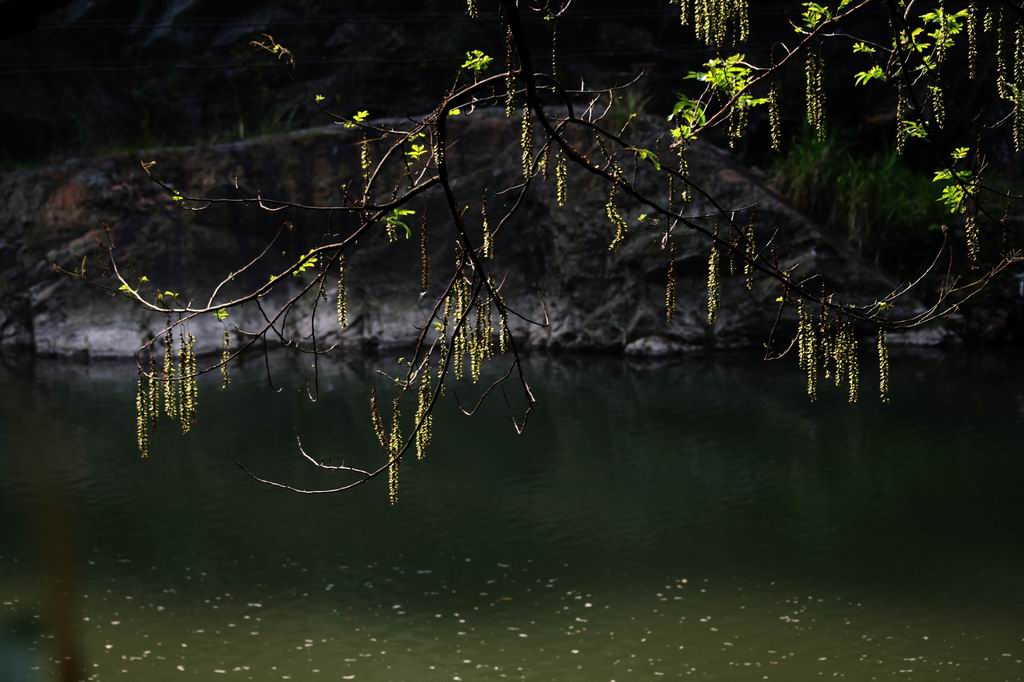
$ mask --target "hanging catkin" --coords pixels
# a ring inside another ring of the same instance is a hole
[[[709,325],[713,325],[716,321],[719,308],[720,298],[719,257],[718,247],[716,242],[712,240],[709,256],[708,264],[707,287],[707,320]]]
[[[338,277],[336,297],[337,316],[339,327],[343,329],[347,327],[348,323],[347,316],[347,297],[345,275],[345,255],[340,255],[338,261]]]
[[[976,77],[977,67],[977,3],[973,0],[968,4],[967,15],[965,20],[968,40],[968,77],[972,80]]]
[[[420,291],[424,292],[429,289],[430,273],[429,248],[429,228],[426,216],[424,216],[420,226],[419,241],[420,269]]]
[[[674,244],[669,238],[668,249],[669,254],[666,279],[665,296],[665,302],[666,318],[668,322],[671,322],[676,309],[676,286],[675,263],[676,254]]]
[[[608,247],[610,251],[614,251],[620,246],[624,239],[628,228],[626,221],[617,207],[614,202],[617,186],[613,184],[606,201],[605,208],[606,215],[611,223],[615,230],[613,237]]]
[[[163,377],[164,399],[164,409],[166,416],[173,419],[177,417],[177,393],[178,385],[175,379],[174,346],[174,340],[173,333],[169,327],[164,337]]]
[[[222,379],[221,390],[226,389],[230,383],[229,366],[229,362],[231,358],[231,339],[229,330],[225,329],[223,333],[222,342],[220,370]]]
[[[778,152],[781,148],[781,128],[779,107],[778,100],[777,84],[773,82],[769,91],[769,100],[768,105],[769,111],[769,115],[771,150]]]
[[[556,167],[555,171],[556,181],[556,202],[559,207],[564,207],[567,202],[567,175],[568,171],[566,157],[560,149],[556,156]]]
[[[815,133],[817,139],[822,142],[825,137],[825,99],[823,73],[824,67],[822,58],[819,52],[808,50],[805,66],[807,121]]]
[[[533,138],[532,121],[528,104],[524,102],[522,110],[521,131],[520,146],[521,144],[521,162],[523,175],[527,178],[531,177],[533,170]]]
[[[371,388],[370,403],[370,407],[372,428],[380,446],[387,450],[387,442],[384,428],[377,401],[377,396],[375,387]]]
[[[514,75],[514,47],[513,36],[510,28],[506,27],[505,42],[506,80],[505,81],[506,92],[505,109],[505,114],[506,118],[512,118],[514,107],[515,84]]]
[[[144,385],[142,372],[140,372],[138,377],[135,401],[136,406],[137,448],[141,458],[147,458],[149,455],[150,438],[149,429],[150,420],[149,415],[149,406],[147,402],[147,396],[148,394]]]
[[[815,401],[817,397],[818,363],[818,353],[816,329],[810,310],[801,299],[798,310],[798,365],[805,372],[806,382],[806,392],[811,401]]]
[[[878,335],[877,342],[879,373],[879,386],[880,398],[883,403],[889,403],[889,358],[888,349],[886,343],[886,332],[880,328]]]
[[[494,259],[493,237],[491,233],[487,215],[486,204],[483,204],[481,208],[482,228],[482,239],[481,256],[485,259]]]
[[[399,455],[402,445],[400,407],[398,397],[393,400],[391,429],[387,447],[388,465],[388,494],[389,504],[394,505],[398,503],[398,471],[400,462]]]
[[[416,435],[416,457],[421,460],[425,458],[427,449],[430,443],[432,434],[432,415],[429,411],[429,407],[432,396],[431,389],[431,370],[429,363],[422,368],[417,395],[417,408],[415,418],[415,423],[420,425]]]
[[[365,194],[369,192],[369,188],[371,176],[371,153],[369,140],[364,137],[360,143],[360,169]]]

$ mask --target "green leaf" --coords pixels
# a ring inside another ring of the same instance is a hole
[[[908,120],[901,121],[901,129],[902,133],[911,137],[922,139],[926,139],[927,135],[926,130],[922,124],[916,121]]]
[[[942,191],[938,201],[944,204],[951,213],[956,213],[963,201],[965,194],[963,188],[958,185],[947,185]]]
[[[826,7],[820,4],[813,2],[803,2],[804,11],[802,16],[804,24],[803,30],[797,27],[797,32],[808,32],[814,29],[818,24],[831,18],[831,11]]]
[[[480,50],[473,50],[466,52],[466,60],[461,66],[461,68],[471,70],[478,75],[489,67],[493,60],[493,58],[487,55]]]
[[[748,95],[742,95],[738,101],[738,105],[742,108],[751,108],[769,103],[770,99],[767,97],[756,98]]]
[[[357,124],[361,124],[367,120],[369,116],[369,112],[366,110],[360,110],[353,115],[351,121],[346,121],[343,125],[347,128],[354,128]]]
[[[660,171],[662,167],[656,155],[651,150],[640,148],[630,148],[637,156],[641,160],[650,162],[656,169]]]
[[[220,308],[215,312],[215,316],[218,321],[223,321],[229,317],[229,311],[225,308]]]
[[[674,120],[679,121],[678,125],[670,130],[673,139],[689,141],[695,139],[695,130],[705,124],[706,117],[704,108],[700,101],[694,100],[682,93],[677,93],[678,100],[668,118],[670,122]]]
[[[316,265],[318,261],[317,257],[312,255],[316,249],[311,249],[299,262],[295,269],[291,272],[293,276],[299,276]]]
[[[954,174],[950,169],[942,169],[935,172],[932,182],[949,181],[953,180]],[[967,170],[956,171],[955,175],[960,181],[965,183],[970,181],[973,175],[971,171]]]
[[[867,71],[863,71],[856,74],[854,78],[855,85],[860,86],[865,85],[872,80],[885,80],[885,75],[880,65],[874,65]]]
[[[386,227],[388,231],[389,238],[393,239],[392,232],[396,227],[401,227],[404,231],[407,239],[411,238],[412,233],[409,227],[401,218],[407,216],[414,215],[417,211],[409,209],[394,209],[384,218]]]

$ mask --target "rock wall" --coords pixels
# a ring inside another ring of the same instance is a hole
[[[185,210],[141,172],[139,161],[158,161],[153,171],[187,193],[231,197],[247,192],[304,203],[339,203],[341,182],[358,174],[357,136],[337,125],[206,148],[164,149],[94,160],[73,160],[49,168],[3,174],[0,183],[0,344],[46,354],[116,356],[131,354],[165,320],[95,285],[111,283],[100,275],[106,264],[97,245],[111,235],[119,264],[129,278],[149,277],[146,291],[171,290],[196,303],[205,302],[212,284],[253,257],[282,225],[289,223],[268,259],[275,270],[286,267],[327,232],[344,234],[351,224],[342,215],[284,210],[270,213],[252,205],[215,206],[203,211]],[[731,347],[762,344],[776,312],[777,284],[760,276],[750,292],[724,259],[721,314],[713,328],[705,322],[708,245],[691,234],[676,233],[679,313],[667,324],[663,305],[668,256],[660,247],[662,227],[640,219],[641,207],[619,202],[631,228],[623,245],[613,253],[607,248],[613,233],[603,210],[608,192],[599,179],[570,167],[568,207],[557,208],[553,183],[538,183],[496,240],[495,271],[508,301],[530,318],[551,318],[546,329],[512,321],[528,348],[663,354],[704,346]],[[317,338],[346,347],[368,349],[402,346],[411,343],[433,297],[420,295],[417,230],[425,216],[430,230],[431,294],[441,289],[454,261],[452,230],[438,186],[412,205],[414,237],[390,243],[382,232],[366,236],[348,258],[349,327],[339,333],[332,298],[316,305]],[[782,201],[757,173],[738,166],[725,151],[700,143],[689,152],[690,175],[725,207],[758,206],[758,241],[774,235],[783,263],[800,264],[797,273],[819,272],[827,283],[870,302],[896,286]],[[519,174],[518,125],[494,110],[453,119],[455,186],[471,230],[480,230],[479,198],[485,191],[492,227],[513,195],[494,192],[515,183]],[[221,323],[211,318],[194,324],[201,351],[213,351],[221,340]],[[308,336],[313,296],[283,322],[291,334]],[[230,324],[252,329],[262,319],[260,311],[250,305],[230,318]],[[79,268],[84,260],[90,283],[54,273],[52,266]],[[225,287],[224,296],[267,278],[267,269]],[[641,167],[637,182],[647,191],[663,196],[664,188]],[[943,328],[914,340],[931,343],[945,341],[950,333]],[[699,196],[689,208],[697,216],[712,210]],[[655,121],[641,121],[640,139],[653,137]]]

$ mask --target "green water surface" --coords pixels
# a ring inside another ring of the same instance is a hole
[[[70,642],[93,680],[579,680],[960,680],[980,682],[1024,679],[1024,361],[1011,355],[893,356],[893,404],[879,405],[866,358],[861,405],[849,406],[837,392],[823,390],[817,405],[806,402],[797,369],[738,356],[648,365],[599,358],[530,360],[527,367],[539,402],[524,436],[515,436],[500,394],[474,419],[460,416],[450,398],[438,411],[435,441],[427,460],[403,464],[398,507],[389,508],[383,479],[343,495],[309,497],[260,486],[233,463],[235,457],[259,474],[301,486],[333,486],[346,476],[319,472],[295,452],[296,432],[314,456],[365,464],[382,460],[369,424],[367,396],[376,363],[322,366],[319,403],[308,403],[303,367],[275,358],[279,394],[268,390],[261,358],[237,371],[226,393],[214,377],[201,385],[199,423],[188,437],[162,422],[148,462],[133,452],[134,367],[120,364],[17,363],[0,372],[0,669],[39,669],[25,679],[49,680],[61,642]]]

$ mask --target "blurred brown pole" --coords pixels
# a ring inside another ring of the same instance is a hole
[[[30,476],[35,504],[34,524],[41,568],[40,575],[45,603],[45,627],[53,636],[53,652],[57,682],[84,682],[87,678],[78,640],[76,612],[76,573],[74,542],[66,499],[69,492],[53,471],[80,453],[64,451],[56,453],[40,447],[41,443],[71,443],[71,439],[60,436],[63,426],[57,413],[33,383],[30,372],[16,392],[20,397],[23,420],[19,427],[10,431],[15,452],[21,459]]]
[[[73,540],[65,501],[57,484],[48,481],[42,485],[46,490],[45,495],[37,497],[44,506],[40,511],[42,552],[46,585],[45,594],[48,619],[46,624],[54,636],[53,644],[57,667],[57,681],[62,682],[85,682],[87,676],[81,660],[76,623],[76,588]]]

